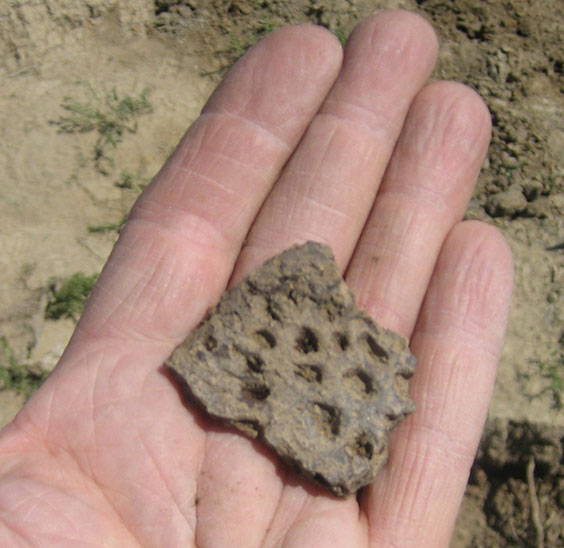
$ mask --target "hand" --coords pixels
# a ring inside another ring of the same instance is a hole
[[[159,174],[137,202],[59,365],[0,438],[0,545],[66,547],[318,547],[447,546],[487,412],[503,338],[512,280],[511,254],[501,236],[486,224],[461,221],[489,142],[490,122],[487,109],[473,91],[457,83],[441,82],[424,86],[436,58],[437,41],[430,27],[416,15],[394,11],[373,15],[355,30],[343,54],[332,34],[314,26],[288,27],[265,38],[231,70]],[[408,336],[419,363],[410,388],[418,409],[392,435],[388,466],[360,496],[339,500],[297,477],[258,443],[216,423],[185,402],[162,364],[216,302],[223,290],[276,253],[310,239],[330,244],[361,306],[381,324]]]

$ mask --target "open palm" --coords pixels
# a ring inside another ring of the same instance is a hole
[[[485,418],[503,337],[512,279],[510,252],[500,235],[484,223],[460,222],[489,142],[490,124],[487,108],[469,88],[448,81],[424,86],[435,61],[437,45],[433,31],[422,19],[404,12],[382,11],[356,28],[343,54],[331,33],[314,26],[288,27],[265,38],[231,70],[159,174],[137,202],[58,367],[0,437],[0,547],[200,547],[438,547],[447,545]],[[387,467],[359,496],[340,500],[301,480],[258,443],[221,426],[187,403],[162,364],[227,288],[276,253],[309,239],[329,243],[362,307],[381,324],[406,335],[419,363],[410,388],[418,410],[393,433]]]

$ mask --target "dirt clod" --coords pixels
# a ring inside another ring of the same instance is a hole
[[[527,208],[527,201],[522,191],[518,186],[512,185],[509,189],[492,195],[489,197],[486,203],[486,210],[492,217],[505,216],[513,216],[522,212]]]
[[[176,351],[167,364],[186,380],[190,394],[209,414],[235,426],[247,434],[261,438],[285,461],[295,463],[301,471],[337,496],[346,496],[372,481],[387,457],[387,432],[414,409],[414,403],[407,397],[408,382],[416,364],[404,337],[380,327],[356,306],[353,294],[345,284],[328,246],[310,242],[276,256],[223,296],[218,305]]]
[[[564,492],[564,477],[561,464],[564,453],[564,428],[551,425],[502,419],[498,418],[488,421],[476,462],[473,468],[466,503],[472,501],[483,509],[485,523],[474,529],[471,540],[466,546],[477,546],[509,548],[514,546],[536,548],[542,545],[553,548],[564,547],[564,507],[561,503]]]

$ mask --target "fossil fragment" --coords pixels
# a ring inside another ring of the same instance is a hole
[[[409,380],[416,364],[403,336],[380,327],[366,314],[357,308],[352,292],[345,284],[328,247],[314,242],[292,248],[270,260],[235,287],[225,293],[216,307],[170,358],[168,365],[186,380],[189,395],[210,414],[265,442],[284,460],[296,464],[300,471],[338,496],[345,496],[371,482],[387,457],[387,433],[403,418],[415,409],[407,394]]]

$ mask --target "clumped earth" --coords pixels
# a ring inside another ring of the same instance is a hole
[[[560,548],[564,546],[563,516],[564,512],[564,428],[544,423],[535,423],[497,418],[488,421],[478,456],[472,472],[461,514],[468,531],[469,546],[484,547],[512,547],[522,546]]]
[[[492,145],[466,216],[500,227],[512,247],[516,268],[514,302],[487,431],[473,470],[451,547],[564,547],[562,448],[564,373],[564,173],[561,157],[564,149],[564,5],[560,0],[502,2],[495,0],[224,0],[209,2],[194,0],[99,0],[40,3],[9,0],[0,4],[0,174],[3,184],[0,199],[0,263],[2,274],[0,289],[0,365],[5,368],[0,393],[0,419],[4,425],[20,407],[30,391],[55,364],[73,328],[76,311],[57,320],[46,318],[46,307],[63,283],[79,272],[87,279],[99,272],[137,194],[156,173],[227,68],[263,35],[285,24],[310,21],[330,28],[343,42],[357,22],[379,8],[405,8],[419,12],[435,26],[441,41],[441,53],[433,78],[459,80],[477,89],[491,110],[493,125]],[[95,96],[106,102],[100,116],[87,119],[96,129],[79,133],[59,132],[55,122],[70,114],[65,105],[96,106]],[[122,121],[118,107],[141,99],[146,100],[141,116]],[[100,141],[101,130],[110,127],[112,140]]]
[[[226,292],[215,309],[175,352],[168,363],[187,383],[191,397],[212,415],[267,443],[285,461],[295,464],[302,473],[338,496],[345,496],[372,482],[387,458],[387,433],[416,407],[408,395],[408,380],[414,373],[415,357],[409,352],[407,340],[400,335],[380,327],[356,306],[354,296],[344,282],[329,247],[313,242],[301,246],[296,246],[273,258],[235,287]]]

